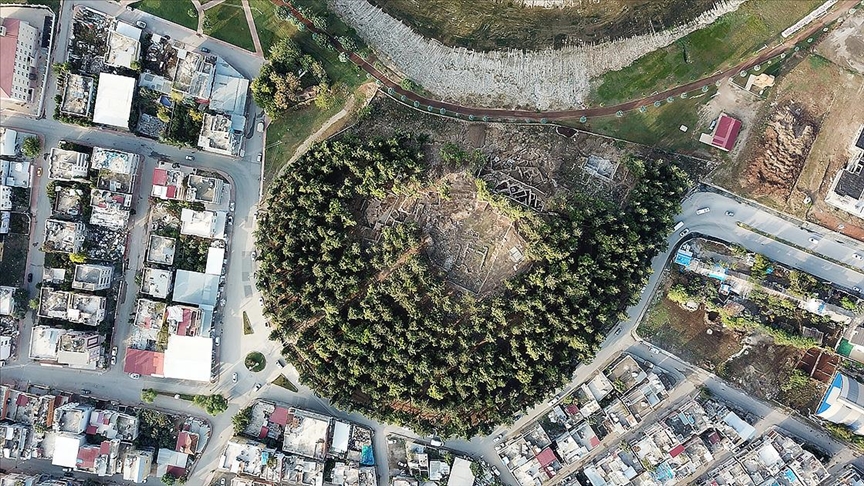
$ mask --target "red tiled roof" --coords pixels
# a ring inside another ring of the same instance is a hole
[[[182,315],[181,321],[178,323],[178,327],[177,334],[183,336],[187,336],[187,331],[191,323],[192,319],[192,310],[187,308],[181,309]]]
[[[167,181],[167,171],[163,169],[155,168],[153,174],[153,184],[162,186],[166,185]]]
[[[76,466],[80,469],[91,469],[94,467],[96,458],[100,455],[100,447],[90,446],[83,446],[79,448],[77,457]]]
[[[171,198],[175,198],[177,193],[177,187],[172,185],[166,187],[166,197]]]
[[[16,403],[18,406],[22,406],[28,404],[29,402],[29,397],[23,394],[19,394]]]
[[[286,425],[288,416],[288,410],[283,407],[276,407],[270,416],[269,419],[270,422],[284,426]]]
[[[111,446],[111,442],[107,440],[104,440],[100,445],[100,453],[103,454],[109,454],[110,452]]]
[[[9,18],[2,19],[2,24],[6,29],[6,34],[0,38],[0,91],[7,95],[11,94],[12,88],[15,65],[14,65],[17,49],[20,20]]]
[[[680,455],[685,449],[683,445],[679,444],[679,445],[672,449],[669,453],[670,457],[674,458],[678,455]]]
[[[719,443],[721,439],[720,438],[719,434],[715,431],[709,435],[708,439],[711,444],[715,444]]]
[[[143,375],[162,375],[164,371],[164,354],[150,351],[127,348],[124,369],[124,373],[137,373]]]
[[[168,466],[166,470],[166,472],[170,474],[176,478],[179,478],[183,476],[186,472],[185,468],[177,466]]]
[[[261,439],[266,438],[269,431],[268,427],[264,426],[262,426],[260,431],[259,434],[259,438]]]
[[[175,448],[176,452],[181,452],[189,454],[194,454],[197,448],[198,438],[197,434],[192,433],[185,431],[183,431],[178,434],[178,436]]]
[[[545,467],[554,462],[558,460],[551,448],[547,447],[547,448],[540,452],[536,457],[541,466]]]
[[[712,145],[727,151],[731,150],[735,143],[741,126],[741,122],[724,114],[721,114],[712,140]]]
[[[96,433],[98,429],[95,425],[89,425],[86,430],[85,433],[89,435],[97,434]]]
[[[565,406],[565,410],[568,414],[572,416],[577,416],[575,415],[579,414],[579,409],[577,405],[575,404],[569,404]]]

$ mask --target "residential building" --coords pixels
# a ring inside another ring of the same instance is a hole
[[[94,147],[91,162],[91,170],[107,170],[115,173],[133,176],[137,174],[141,159],[141,155],[132,153],[98,147]]]
[[[138,483],[142,483],[146,481],[149,476],[152,465],[153,453],[153,449],[146,449],[142,450],[136,450],[128,453],[124,456],[122,466],[122,472],[123,480]]]
[[[179,168],[174,168],[169,164],[162,162],[154,169],[153,176],[153,185],[151,189],[151,196],[166,200],[185,200],[185,183],[186,174]]]
[[[844,425],[858,435],[864,435],[864,392],[864,385],[850,377],[841,373],[837,373],[825,393],[815,415],[820,418],[833,423]]]
[[[826,196],[826,203],[839,209],[859,217],[864,217],[864,178],[864,140],[864,125],[862,125],[856,137],[852,138],[852,143],[848,150],[849,157],[844,168],[837,173]]]
[[[47,252],[76,253],[80,252],[86,236],[86,226],[80,222],[73,222],[51,219],[47,219],[45,224],[44,249]]]
[[[102,344],[105,340],[98,332],[76,331],[44,326],[34,326],[32,330],[29,355],[31,359],[42,362],[51,362],[72,368],[95,370],[102,358]]]
[[[187,200],[194,202],[200,202],[217,205],[221,203],[223,193],[225,185],[223,180],[215,177],[205,177],[193,174],[188,177],[186,195]]]
[[[38,29],[25,21],[11,18],[3,18],[0,27],[0,99],[21,104],[33,101],[33,91],[36,78],[40,34]]]
[[[147,262],[172,266],[174,258],[177,239],[150,234],[147,255]]]
[[[140,43],[141,29],[121,21],[115,21],[114,29],[109,31],[107,39],[107,51],[105,57],[105,64],[109,66],[129,68],[132,68],[133,64],[138,62],[140,58]]]
[[[211,239],[223,239],[225,236],[226,219],[227,213],[220,211],[197,211],[187,208],[183,208],[181,212],[181,228],[180,233],[184,235],[188,235]]]
[[[144,268],[141,286],[141,293],[153,296],[153,297],[163,299],[168,297],[171,293],[173,272],[170,270],[163,270],[152,268]]]
[[[219,276],[197,272],[192,272],[184,270],[177,270],[175,276],[173,295],[174,301],[198,306],[210,310],[216,305],[219,294]]]
[[[245,128],[245,118],[237,115],[209,114],[205,114],[197,146],[203,150],[223,155],[232,156],[238,156],[242,147],[243,135]]]
[[[49,160],[48,178],[54,180],[77,181],[87,181],[90,167],[90,154],[75,151],[56,148],[51,148]]]
[[[81,290],[94,291],[107,289],[111,287],[113,276],[113,267],[109,266],[92,264],[79,264],[75,266],[72,284],[72,288]]]
[[[13,287],[0,286],[0,315],[11,316],[15,314],[15,294],[17,289]]]
[[[713,130],[710,134],[704,133],[700,135],[700,142],[707,144],[724,151],[729,152],[734,146],[741,128],[741,121],[731,117],[725,113],[721,113],[715,123]]]
[[[65,320],[71,322],[96,326],[104,320],[107,300],[105,297],[57,290],[42,286],[40,293],[40,302],[38,313],[40,317]]]
[[[93,115],[93,123],[107,125],[128,130],[133,98],[137,79],[108,73],[100,73]]]
[[[30,187],[31,163],[23,161],[11,161],[3,159],[0,162],[0,180],[3,186],[25,188]]]

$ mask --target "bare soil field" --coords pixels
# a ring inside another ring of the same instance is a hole
[[[371,200],[365,210],[365,225],[362,229],[365,239],[377,239],[381,228],[409,221],[416,223],[431,240],[426,249],[426,254],[433,263],[445,272],[450,283],[475,295],[486,293],[528,266],[530,262],[523,257],[526,250],[526,243],[517,231],[513,221],[477,197],[477,188],[473,178],[462,172],[444,175],[432,186],[416,194],[389,197],[383,200]]]
[[[864,9],[860,9],[842,23],[840,27],[831,32],[818,48],[818,53],[828,59],[839,65],[856,71],[860,74],[864,74]]]
[[[790,100],[779,105],[768,119],[764,130],[757,141],[758,147],[752,155],[751,161],[743,175],[743,186],[746,191],[757,197],[771,197],[781,201],[788,197],[802,169],[819,130],[818,123],[813,114],[804,106]]]
[[[401,20],[424,36],[436,39],[446,45],[485,51],[506,48],[538,50],[549,47],[560,47],[565,41],[570,43],[593,42],[644,34],[689,21],[713,6],[713,0],[606,0],[602,2],[566,0],[552,3],[554,8],[530,7],[543,2],[484,0],[468,2],[460,0],[428,0],[420,2],[411,0],[371,0],[390,15]]]

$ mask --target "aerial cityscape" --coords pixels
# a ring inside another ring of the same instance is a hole
[[[0,0],[0,486],[190,485],[195,486],[864,486],[864,0]]]

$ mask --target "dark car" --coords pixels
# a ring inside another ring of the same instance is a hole
[[[209,53],[211,52],[210,49],[209,49],[205,47],[201,47],[200,50],[201,52],[205,53]]]
[[[27,278],[27,282],[30,283],[33,281],[33,273],[28,273]]]

